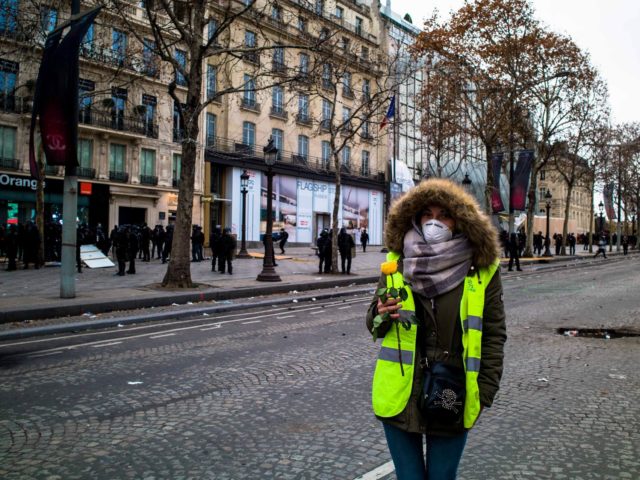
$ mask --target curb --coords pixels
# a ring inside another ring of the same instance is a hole
[[[251,308],[267,307],[292,303],[292,298],[280,298],[255,302],[250,304],[244,303],[221,305],[178,311],[161,312],[153,314],[141,314],[129,316],[87,321],[10,330],[0,333],[0,341],[21,339],[60,333],[78,332],[134,324],[160,321],[165,320],[177,320],[190,318],[208,314],[222,313]],[[303,301],[313,301],[372,292],[372,286],[345,291],[339,290],[317,294],[312,294],[296,296],[294,300]],[[377,278],[372,283],[377,282]]]
[[[255,296],[270,295],[286,293],[294,289],[301,291],[317,290],[327,288],[374,283],[379,280],[379,276],[350,277],[325,280],[309,283],[284,283],[237,288],[229,290],[211,290],[200,292],[173,292],[167,295],[132,298],[119,301],[108,300],[89,303],[77,303],[55,306],[44,306],[10,309],[0,312],[0,323],[5,323],[29,320],[38,320],[69,316],[77,316],[88,312],[95,313],[104,313],[116,310],[132,310],[145,308],[169,306],[173,303],[179,303],[230,300]]]

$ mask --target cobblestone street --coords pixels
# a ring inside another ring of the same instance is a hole
[[[105,331],[0,343],[0,477],[8,479],[267,479],[354,479],[390,462],[381,427],[370,410],[370,383],[377,350],[364,326],[364,315],[370,296],[357,295],[329,300],[295,303],[258,312],[249,310],[171,323],[137,325]],[[486,411],[470,435],[460,471],[460,479],[640,479],[640,435],[638,431],[640,380],[636,365],[640,359],[640,336],[606,339],[563,336],[555,331],[559,328],[638,328],[640,280],[635,261],[607,263],[549,273],[535,272],[504,278],[508,326],[505,375],[494,407]]]

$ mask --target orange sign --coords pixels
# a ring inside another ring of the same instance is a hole
[[[79,182],[80,188],[80,194],[85,195],[91,195],[92,193],[92,183],[86,182]]]

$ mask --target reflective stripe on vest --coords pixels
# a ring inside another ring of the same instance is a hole
[[[374,412],[377,416],[386,418],[396,416],[404,410],[411,394],[415,357],[417,327],[413,322],[409,330],[392,326],[385,336],[383,340],[373,379],[372,398]],[[479,270],[479,274],[465,277],[463,293],[460,305],[460,317],[462,326],[463,362],[466,374],[466,395],[464,411],[464,428],[471,428],[478,416],[480,410],[479,391],[477,380],[481,362],[482,318],[484,309],[485,289],[491,280],[499,265],[497,261],[488,267]],[[412,317],[415,312],[415,304],[410,287],[405,285],[402,274],[397,273],[387,277],[387,287],[406,288],[409,298],[402,303],[401,318]],[[400,257],[399,253],[389,252],[386,261],[397,261]],[[404,367],[404,377],[400,370],[400,356]],[[401,344],[401,354],[398,353],[398,332]]]

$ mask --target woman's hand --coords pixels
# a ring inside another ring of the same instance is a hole
[[[392,320],[395,320],[400,318],[398,311],[402,306],[401,302],[401,298],[393,298],[388,296],[385,302],[383,304],[379,298],[378,300],[377,307],[377,311],[379,315],[384,315],[385,313],[389,313]]]

